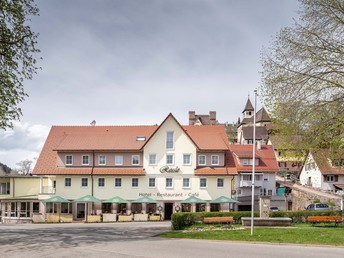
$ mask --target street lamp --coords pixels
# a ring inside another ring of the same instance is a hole
[[[253,131],[253,148],[252,153],[253,151],[252,160],[252,189],[251,214],[251,236],[253,236],[254,232],[254,201],[255,183],[255,154],[256,136],[256,105],[257,93],[257,89],[255,89],[254,92],[254,112]]]

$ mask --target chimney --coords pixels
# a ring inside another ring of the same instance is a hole
[[[189,125],[194,125],[195,121],[196,123],[195,111],[189,111]]]
[[[210,124],[215,124],[216,122],[216,111],[210,111],[209,114],[210,120]]]

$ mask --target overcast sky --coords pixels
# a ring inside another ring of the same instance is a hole
[[[196,114],[206,114],[210,111],[216,111],[219,122],[233,122],[240,118],[249,93],[253,102],[253,92],[260,84],[260,54],[263,47],[268,47],[278,31],[282,28],[293,24],[293,19],[298,17],[299,4],[297,0],[92,0],[36,0],[41,15],[32,19],[32,29],[40,34],[38,44],[43,59],[40,63],[42,69],[33,79],[25,85],[29,98],[22,104],[23,116],[14,130],[0,131],[0,162],[14,168],[16,163],[25,159],[33,159],[38,156],[48,133],[52,125],[89,125],[92,120],[96,120],[97,125],[115,125],[160,124],[170,112],[183,124],[188,124],[188,110],[196,111]],[[262,105],[258,102],[258,109]]]

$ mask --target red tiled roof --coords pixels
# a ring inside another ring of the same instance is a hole
[[[259,165],[255,166],[255,171],[262,172],[278,172],[279,169],[274,150],[272,146],[270,145],[263,145],[260,150],[256,149],[257,158],[259,158]],[[236,144],[238,145],[231,145],[230,148],[232,154],[233,152],[234,156],[234,161],[238,172],[252,172],[252,166],[241,166],[238,161],[235,154],[240,153],[248,153],[253,151],[252,149],[252,145],[242,145]],[[253,156],[252,154],[251,157]]]
[[[96,167],[98,168],[94,168],[93,174],[98,175],[135,175],[142,176],[146,175],[146,174],[143,168],[111,168],[101,167],[103,168]]]
[[[195,175],[205,175],[209,176],[230,175],[236,175],[238,174],[235,168],[229,168],[223,167],[219,168],[209,167],[205,167],[203,168],[199,168],[195,169]]]
[[[337,149],[335,153],[331,153],[329,149],[322,149],[312,153],[315,161],[320,171],[323,175],[344,175],[344,167],[340,167],[332,166],[330,162],[331,161],[333,161],[337,159],[342,160],[344,160],[344,149]]]

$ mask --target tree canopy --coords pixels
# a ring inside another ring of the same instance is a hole
[[[33,76],[37,71],[37,55],[39,51],[36,46],[38,34],[33,32],[28,24],[30,21],[30,16],[38,15],[39,10],[32,0],[0,0],[0,129],[4,129],[13,127],[13,121],[20,119],[22,112],[18,105],[28,96],[24,89],[24,80],[31,80]]]
[[[343,145],[344,135],[344,128],[343,124],[344,118],[344,9],[344,0],[299,0],[301,5],[300,18],[294,22],[293,26],[281,29],[271,46],[262,50],[262,83],[260,89],[260,95],[264,104],[267,108],[276,126],[277,132],[290,138],[291,135],[300,135],[303,143],[297,142],[304,148],[339,147]]]

